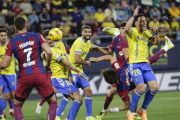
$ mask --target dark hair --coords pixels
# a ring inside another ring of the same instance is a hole
[[[87,29],[91,29],[91,27],[87,25],[84,25],[82,28],[82,30]]]
[[[122,27],[125,27],[127,22],[126,21],[123,21],[122,23],[121,21],[120,28]]]
[[[5,28],[0,28],[0,33],[3,32],[9,33],[7,32],[9,31]]]
[[[18,31],[19,30],[23,30],[26,24],[26,19],[24,17],[20,16],[18,18],[17,16],[14,20],[14,24]]]
[[[44,30],[44,32],[42,34],[43,37],[46,38],[48,36],[50,29],[48,29]]]
[[[114,84],[117,83],[118,77],[118,73],[113,69],[106,68],[108,69],[104,69],[101,71],[101,75],[104,76],[106,82],[110,84]]]
[[[134,22],[138,21],[138,18],[143,16],[145,15],[141,13],[136,16],[134,21],[136,21]]]

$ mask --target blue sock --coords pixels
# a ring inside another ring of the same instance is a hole
[[[74,100],[70,108],[70,115],[69,120],[75,120],[75,118],[78,112],[81,105],[81,102],[78,100]]]
[[[4,107],[3,102],[3,96],[1,94],[0,99],[0,115],[3,115],[3,105]]]
[[[148,106],[154,97],[157,92],[156,92],[149,90],[145,95],[145,97],[142,107],[145,111],[146,110]]]
[[[69,119],[70,115],[70,111],[69,110],[67,117],[65,118]]]
[[[13,109],[14,109],[14,100],[11,99],[12,103],[11,101]]]
[[[133,94],[131,103],[130,107],[130,111],[131,113],[135,112],[135,110],[139,100],[143,94],[136,90],[137,91]]]
[[[57,111],[56,116],[60,117],[65,108],[67,104],[70,100],[67,98],[63,97],[61,101]]]
[[[86,110],[86,117],[91,116],[92,116],[92,95],[91,97],[87,96],[85,96],[85,100]]]

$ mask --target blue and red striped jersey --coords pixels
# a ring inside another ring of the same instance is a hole
[[[35,73],[46,73],[44,69],[43,63],[41,57],[41,45],[46,42],[45,41],[41,34],[37,33],[26,32],[26,33],[19,34],[14,38],[10,40],[7,46],[6,53],[6,55],[11,56],[12,56],[12,53],[14,53],[14,55],[18,61],[19,63],[19,73],[18,77],[27,75]]]
[[[123,48],[128,48],[128,42],[123,42],[125,43],[121,44],[120,41],[118,41],[118,38],[114,38],[112,42],[111,41],[111,45],[109,49],[113,50],[115,53],[117,60],[120,64],[120,67],[126,67],[127,65],[127,63],[122,51]]]

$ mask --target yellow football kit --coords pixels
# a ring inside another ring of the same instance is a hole
[[[141,32],[135,28],[132,28],[132,32],[127,35],[128,44],[129,48],[129,63],[134,63],[147,62],[147,58],[146,60],[147,54],[147,50],[148,46],[147,45],[149,40],[150,40],[154,37],[150,32],[149,30],[148,30]]]
[[[85,60],[86,57],[88,53],[92,46],[91,42],[89,39],[86,44],[86,41],[85,43],[82,37],[80,37],[76,39],[71,48],[69,58],[71,63],[79,70],[80,70],[81,73],[83,73],[82,64],[76,63],[75,58],[75,54],[81,54],[81,59],[84,60]],[[74,71],[72,71],[72,74],[78,74]]]

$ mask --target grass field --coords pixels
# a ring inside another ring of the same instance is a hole
[[[148,118],[148,120],[180,120],[180,91],[176,91],[178,92],[162,92],[157,94],[154,99],[149,106],[147,110]],[[42,111],[40,115],[36,115],[35,112],[36,106],[39,101],[40,100],[35,100],[31,101],[26,101],[24,105],[22,110],[24,115],[24,119],[27,120],[47,120],[46,115],[47,117],[48,105],[46,102],[43,106],[43,107]],[[105,99],[105,95],[103,96],[94,96],[93,99],[93,116],[96,116],[103,108],[104,101]],[[124,112],[114,113],[109,113],[102,119],[105,120],[127,120],[126,113],[128,111],[122,111]],[[83,104],[80,109],[78,115],[77,114],[76,120],[85,120],[86,115],[86,111],[85,104]],[[119,107],[123,106],[123,103],[117,94],[115,96],[110,106],[114,106]],[[62,116],[61,117],[62,120],[65,118],[68,113],[68,111],[72,102],[73,101],[69,102],[64,112],[65,114]],[[7,114],[8,112],[8,107],[7,105],[6,112],[7,120],[15,120]],[[143,101],[143,96],[140,100],[138,108],[138,110],[141,106]],[[59,104],[61,99],[58,99],[58,106]],[[83,96],[83,100],[84,102],[84,98]]]

